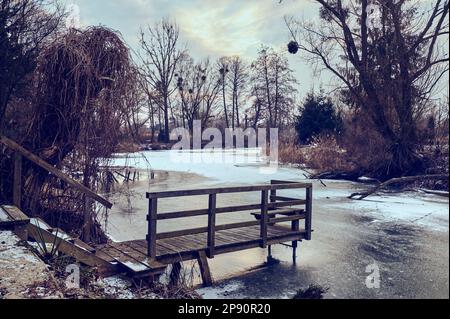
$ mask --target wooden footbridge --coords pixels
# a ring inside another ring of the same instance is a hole
[[[204,285],[209,285],[212,281],[207,259],[219,255],[254,248],[268,248],[270,257],[270,246],[277,244],[283,244],[292,247],[295,262],[295,252],[299,241],[311,239],[312,227],[312,184],[272,180],[270,184],[233,187],[225,187],[155,192],[147,193],[149,207],[147,216],[148,232],[145,239],[111,243],[97,247],[91,247],[77,238],[73,238],[58,228],[54,228],[38,218],[29,218],[20,211],[22,182],[21,167],[23,157],[51,173],[67,183],[90,199],[94,200],[108,208],[112,206],[110,202],[4,136],[0,136],[0,142],[16,152],[13,189],[14,197],[14,206],[0,206],[0,229],[11,229],[21,238],[25,240],[29,239],[54,244],[61,253],[72,256],[80,262],[97,268],[101,274],[106,275],[122,272],[126,272],[137,278],[157,277],[166,271],[166,267],[173,264],[171,278],[174,272],[179,272],[183,261],[198,260]],[[206,209],[189,210],[158,213],[158,199],[169,198],[182,201],[188,196],[201,196],[206,194],[208,201]],[[202,227],[165,232],[158,232],[158,221],[169,220],[182,226],[180,219],[190,218],[198,216],[207,216],[207,224]],[[256,192],[260,194],[260,202],[251,204],[218,207],[217,198],[225,194],[238,194]],[[215,219],[218,215],[233,213],[247,216],[249,220],[228,224],[218,224]],[[282,190],[298,190],[299,198],[281,196]],[[87,209],[85,215],[89,217]]]
[[[201,189],[156,192],[146,193],[149,201],[149,211],[147,216],[148,232],[146,239],[112,243],[98,248],[96,255],[111,262],[117,262],[126,270],[135,276],[157,275],[165,271],[167,265],[174,264],[173,270],[179,268],[179,262],[196,259],[199,263],[203,281],[206,285],[211,283],[211,276],[207,260],[217,255],[259,247],[264,248],[277,244],[291,243],[294,253],[294,259],[298,240],[311,240],[312,224],[312,184],[281,181],[271,181],[272,184],[235,187],[225,187]],[[208,209],[203,209],[158,213],[158,200],[164,198],[177,198],[182,201],[185,196],[201,196],[208,195]],[[166,232],[158,232],[158,221],[169,220],[181,224],[179,219],[192,217],[206,215],[208,219],[207,224],[203,227]],[[223,194],[248,192],[260,192],[260,203],[235,206],[217,207],[217,197]],[[247,214],[250,220],[242,222],[227,224],[216,224],[216,215],[230,213]],[[290,189],[304,189],[304,194],[302,198],[296,198],[281,196],[277,192]],[[300,221],[304,222],[301,228]]]

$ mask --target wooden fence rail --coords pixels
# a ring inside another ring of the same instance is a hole
[[[208,258],[213,258],[215,253],[215,239],[218,231],[255,226],[259,226],[260,232],[260,247],[265,248],[268,244],[268,227],[277,223],[292,222],[291,232],[299,232],[299,220],[305,220],[305,236],[306,240],[311,240],[312,224],[312,184],[283,181],[276,180],[266,185],[260,185],[233,187],[225,187],[185,190],[154,192],[146,193],[149,200],[149,211],[147,216],[148,230],[146,238],[149,258],[157,258],[157,240],[167,239],[191,235],[206,233],[206,250]],[[157,210],[159,198],[172,198],[188,196],[199,196],[208,194],[208,209],[203,209],[169,212],[158,214]],[[208,222],[206,227],[193,228],[159,233],[157,231],[157,221],[208,215]],[[261,192],[260,204],[253,204],[223,207],[217,207],[217,196],[221,194],[238,193],[245,192]],[[258,220],[241,222],[221,225],[216,225],[216,215],[220,214],[258,210],[253,214]],[[277,196],[277,190],[306,189],[305,199]],[[304,205],[305,209],[279,209],[286,207]],[[284,213],[286,215],[280,218],[276,216]]]

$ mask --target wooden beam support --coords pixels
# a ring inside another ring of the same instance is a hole
[[[198,252],[198,261],[201,275],[203,283],[203,286],[211,286],[213,282],[208,262],[207,257],[204,251],[203,252],[202,250]]]

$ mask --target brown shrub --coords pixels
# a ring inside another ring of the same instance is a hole
[[[300,147],[300,146],[293,142],[289,141],[284,141],[286,142],[280,142],[279,147],[279,159],[281,163],[298,164],[303,164],[306,162],[305,155],[305,148]]]
[[[315,138],[307,151],[306,162],[308,166],[321,172],[331,171],[334,172],[346,172],[353,171],[357,168],[349,156],[347,151],[338,145],[337,139],[333,136],[327,135]]]

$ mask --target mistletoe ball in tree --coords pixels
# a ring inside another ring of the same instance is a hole
[[[290,41],[288,45],[288,49],[289,53],[294,54],[296,54],[297,53],[299,49],[299,45],[296,41],[292,40],[293,41]]]

